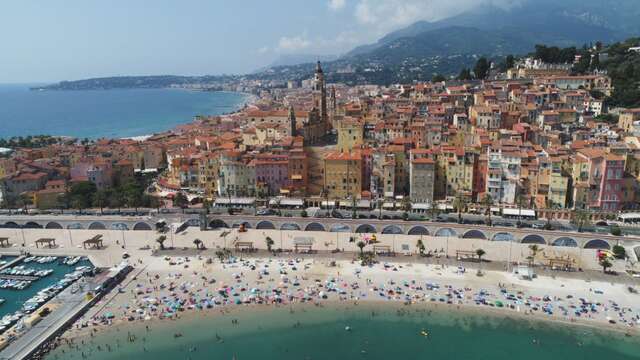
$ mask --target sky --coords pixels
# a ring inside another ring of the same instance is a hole
[[[238,74],[250,72],[267,65],[285,54],[328,55],[341,55],[358,45],[374,42],[387,33],[420,20],[434,21],[462,12],[474,6],[490,3],[508,7],[522,0],[1,0],[0,5],[0,83],[40,83],[108,76],[173,74],[177,75]]]

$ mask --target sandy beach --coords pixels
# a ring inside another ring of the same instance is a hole
[[[640,309],[638,295],[629,293],[626,285],[599,281],[540,276],[531,281],[521,280],[512,274],[501,271],[483,270],[483,276],[477,276],[476,271],[456,266],[385,261],[366,267],[354,261],[327,258],[263,257],[248,255],[223,261],[200,256],[182,257],[157,256],[146,258],[122,285],[120,289],[109,295],[74,325],[64,336],[63,341],[85,337],[110,327],[129,328],[137,323],[152,327],[193,316],[233,316],[234,312],[256,311],[271,306],[351,306],[359,304],[397,304],[432,309],[460,311],[551,321],[613,329],[635,336],[640,325]]]

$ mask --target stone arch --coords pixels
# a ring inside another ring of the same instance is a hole
[[[256,229],[265,230],[275,230],[276,228],[274,224],[271,221],[265,220],[258,222],[256,226]]]
[[[382,234],[402,234],[405,232],[399,226],[395,225],[388,225],[382,229]]]
[[[222,220],[220,219],[214,219],[209,223],[209,227],[213,229],[225,228],[229,228],[228,224]]]
[[[111,224],[111,229],[116,230],[126,231],[129,230],[128,225],[120,222],[121,223],[115,223]]]
[[[590,240],[584,245],[584,249],[597,249],[610,250],[611,248],[610,244],[606,241],[601,239],[593,239],[595,240]]]
[[[329,232],[349,233],[350,231],[351,233],[351,228],[347,225],[340,223],[336,224],[332,224],[329,230]]]
[[[249,229],[252,228],[251,224],[249,222],[245,221],[243,222],[234,223],[232,226],[232,228],[240,228],[241,224],[242,226],[243,224],[245,229]]]
[[[133,226],[133,230],[136,231],[151,231],[152,229],[152,227],[148,224],[144,222],[138,222]]]
[[[28,229],[41,229],[44,227],[38,223],[31,221],[23,225],[23,228]]]
[[[80,230],[84,229],[84,227],[81,223],[77,222],[73,223],[68,224],[66,228],[68,229],[75,230]]]
[[[435,236],[438,237],[457,237],[457,233],[454,229],[450,228],[446,227],[448,228],[441,228],[436,231]]]
[[[304,232],[305,231],[326,231],[325,227],[321,224],[316,222],[312,222],[305,226]]]
[[[576,247],[578,247],[578,244],[576,240],[570,237],[559,237],[552,242],[552,246]]]
[[[495,233],[492,237],[492,241],[515,241],[515,238],[513,234],[508,232],[497,232],[499,233]]]
[[[486,235],[482,231],[474,229],[465,232],[462,236],[462,238],[467,239],[480,239],[485,240],[487,239]]]
[[[63,226],[56,222],[50,222],[46,224],[45,229],[63,229]]]
[[[429,235],[429,232],[427,228],[423,226],[418,225],[413,227],[408,231],[408,235]]]
[[[296,223],[283,223],[280,228],[280,230],[296,231],[300,231],[301,230],[300,226]]]
[[[546,244],[546,243],[545,239],[541,236],[537,234],[530,234],[525,236],[524,236],[521,241],[522,244],[542,244],[542,245]]]
[[[91,230],[106,230],[106,226],[101,222],[93,222],[89,225],[88,229]]]
[[[10,221],[4,224],[5,229],[6,228],[15,229],[20,228],[20,224],[19,226],[17,223]]]
[[[358,226],[355,231],[357,233],[376,233],[376,229],[373,225],[369,224],[362,224]]]

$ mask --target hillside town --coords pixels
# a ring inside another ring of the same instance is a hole
[[[94,207],[107,208],[134,207],[223,207],[231,210],[284,205],[295,207],[382,209],[428,214],[432,208],[464,212],[491,207],[534,210],[540,218],[570,219],[577,210],[589,210],[593,218],[610,218],[638,206],[640,171],[640,108],[606,108],[601,95],[612,94],[612,79],[604,72],[596,70],[587,75],[571,75],[571,65],[555,65],[528,58],[518,61],[505,73],[482,80],[449,80],[388,86],[327,84],[320,61],[308,79],[279,88],[253,87],[256,99],[235,113],[222,116],[197,116],[194,121],[166,132],[136,139],[101,139],[93,141],[60,141],[42,146],[7,149],[0,160],[3,207],[49,209]],[[145,178],[138,194],[127,196],[105,196],[114,188]],[[89,199],[69,199],[70,191],[90,182]]]

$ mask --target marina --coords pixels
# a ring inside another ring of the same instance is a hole
[[[90,272],[93,268],[92,263],[85,258],[80,258],[70,265],[64,262],[65,259],[52,256],[28,256],[16,261],[0,270],[0,299],[5,300],[0,308],[0,335],[28,316],[61,291],[75,282],[86,273]]]

